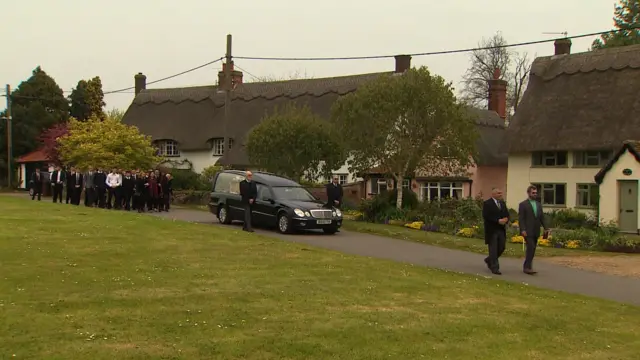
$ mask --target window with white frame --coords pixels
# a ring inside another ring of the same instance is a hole
[[[429,182],[421,184],[421,197],[423,201],[430,201],[440,199],[446,199],[450,198],[461,199],[463,196],[463,183],[459,182]]]
[[[158,149],[158,155],[166,157],[176,157],[181,155],[178,149],[178,145],[176,141],[172,140],[163,140],[155,142]]]
[[[577,151],[573,153],[573,167],[601,167],[605,165],[609,160],[612,156],[612,151]]]
[[[409,179],[405,179],[402,181],[402,185],[403,189],[410,189],[410,181]]]
[[[222,156],[224,153],[224,139],[222,138],[216,138],[211,140],[211,144],[213,155],[214,156]],[[229,138],[229,150],[233,145],[233,139]]]
[[[566,184],[562,183],[539,183],[537,184],[531,184],[537,187],[538,192],[538,196],[540,201],[543,205],[560,206],[566,206]]]
[[[532,166],[537,167],[567,167],[567,151],[541,151],[539,152],[532,152]]]
[[[371,193],[374,194],[379,194],[388,190],[387,181],[386,179],[382,178],[375,178],[371,180]]]
[[[594,184],[577,184],[576,191],[576,207],[593,207],[597,205],[599,197],[599,189],[598,185]]]
[[[338,183],[342,185],[347,184],[348,182],[348,174],[335,174],[333,175],[338,177]]]

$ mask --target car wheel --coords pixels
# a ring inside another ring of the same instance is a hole
[[[336,233],[338,229],[334,227],[331,227],[327,228],[323,228],[323,232],[326,234],[332,235]]]
[[[282,213],[278,218],[278,224],[277,226],[280,233],[286,234],[291,232],[290,225],[290,221],[288,217],[285,213]]]
[[[228,206],[224,205],[219,206],[219,207],[217,216],[220,223],[225,224],[230,224],[232,220],[228,210]]]

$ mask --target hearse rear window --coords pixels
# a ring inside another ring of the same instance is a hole
[[[226,173],[222,172],[217,176],[213,191],[215,192],[236,194],[240,194],[239,186],[240,182],[246,178],[240,175],[230,173]]]

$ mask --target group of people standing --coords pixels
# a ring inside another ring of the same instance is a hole
[[[164,174],[157,170],[148,170],[150,171],[113,169],[108,173],[97,167],[84,173],[73,167],[66,171],[58,166],[51,174],[50,181],[54,203],[62,202],[63,190],[66,186],[66,204],[80,205],[82,195],[84,192],[84,205],[88,207],[95,207],[111,209],[137,210],[138,212],[151,211],[169,211],[171,199],[173,193],[172,182],[172,176],[168,173]],[[41,200],[44,178],[39,168],[32,176],[32,200]]]

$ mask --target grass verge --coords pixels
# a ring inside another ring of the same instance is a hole
[[[0,277],[0,358],[35,359],[415,359],[613,359],[635,358],[640,350],[640,308],[494,280],[367,258],[355,257],[223,228],[162,219],[150,216],[1,197],[0,202]]]

